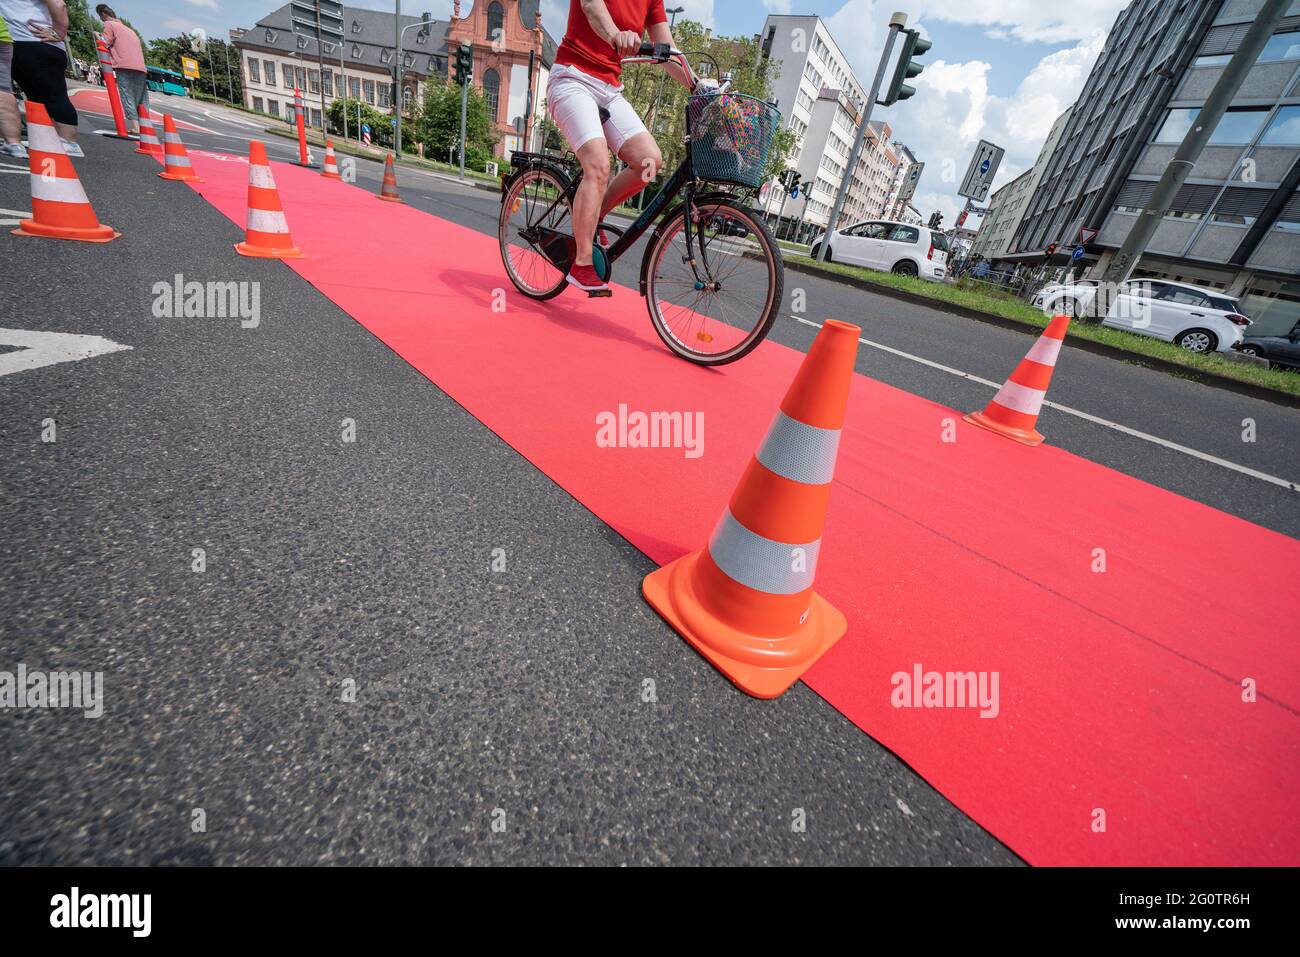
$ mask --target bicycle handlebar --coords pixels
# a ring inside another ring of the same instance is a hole
[[[688,76],[698,80],[698,76],[690,66],[685,53],[665,43],[643,42],[635,55],[628,57],[621,58],[622,63],[653,63],[662,64],[674,59],[685,70]],[[726,92],[732,81],[731,74],[724,74],[718,88],[719,93]]]

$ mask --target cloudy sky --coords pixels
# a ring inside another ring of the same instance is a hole
[[[719,34],[745,36],[760,31],[765,13],[818,14],[824,19],[865,87],[871,82],[892,12],[899,9],[934,42],[913,98],[874,115],[889,120],[897,138],[911,146],[927,164],[915,204],[925,215],[937,208],[950,226],[963,202],[955,192],[977,140],[987,139],[1007,149],[995,188],[1031,166],[1056,116],[1074,100],[1103,44],[1106,33],[1126,0],[767,0],[668,0],[669,5],[686,7],[682,16],[705,22]],[[119,0],[118,13],[132,21],[148,37],[176,34],[199,26],[220,37],[232,26],[249,26],[277,5],[270,0]],[[568,8],[567,0],[542,0],[543,18],[548,31],[558,40],[563,34]],[[451,0],[408,0],[402,11],[416,14],[427,10],[440,20],[449,16]],[[382,0],[361,0],[357,6],[390,9]]]

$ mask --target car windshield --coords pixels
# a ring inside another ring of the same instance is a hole
[[[947,252],[950,248],[946,236],[938,231],[931,231],[931,243],[935,249]]]

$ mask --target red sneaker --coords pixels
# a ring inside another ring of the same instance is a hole
[[[600,278],[593,265],[588,264],[584,265],[574,265],[566,277],[568,283],[594,296],[611,295],[611,290],[607,283]]]

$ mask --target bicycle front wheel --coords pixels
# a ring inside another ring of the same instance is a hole
[[[660,338],[676,355],[700,365],[713,366],[736,361],[751,352],[767,336],[783,300],[784,267],[775,242],[764,223],[739,203],[727,200],[715,199],[679,207],[657,231],[649,247],[646,298],[652,322]],[[691,249],[687,249],[685,229],[687,214],[691,214]]]
[[[551,263],[528,238],[537,229],[559,230],[571,214],[566,183],[546,168],[530,168],[511,181],[503,195],[499,223],[499,245],[504,266],[511,281],[520,292],[531,298],[545,300],[555,297],[567,287],[565,274]]]

